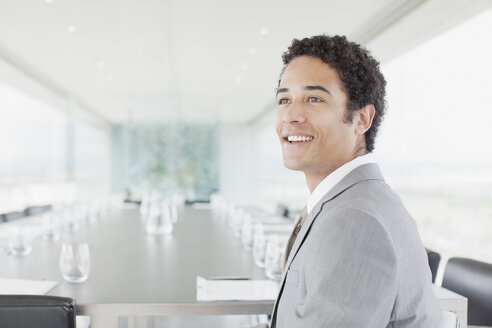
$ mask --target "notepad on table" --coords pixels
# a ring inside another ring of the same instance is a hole
[[[57,285],[57,281],[34,280],[20,279],[0,278],[0,295],[44,295]]]
[[[218,279],[211,280],[198,276],[196,280],[197,296],[197,301],[218,301],[241,300],[246,300],[250,301],[255,300],[275,300],[279,289],[279,284],[277,281],[267,280],[236,280],[232,279],[216,280]]]

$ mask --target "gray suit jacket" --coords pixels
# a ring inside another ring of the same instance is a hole
[[[299,233],[288,258],[281,283],[281,288],[273,310],[271,328],[301,327],[374,328],[394,327],[417,328],[436,327],[441,314],[441,310],[431,288],[431,276],[424,247],[418,234],[416,225],[399,198],[384,181],[377,164],[364,164],[351,172],[326,194],[309,214]]]

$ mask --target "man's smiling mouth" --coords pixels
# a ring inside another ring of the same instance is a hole
[[[313,140],[313,137],[311,136],[292,135],[291,135],[284,137],[284,140],[290,142],[288,143],[298,142],[302,142],[309,141]]]

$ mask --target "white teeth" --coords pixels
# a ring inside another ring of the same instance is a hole
[[[289,136],[288,135],[287,140],[291,142],[294,141],[309,141],[313,139],[313,137],[299,136]]]

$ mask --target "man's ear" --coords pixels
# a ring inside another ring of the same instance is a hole
[[[374,105],[370,104],[363,107],[358,111],[354,114],[357,116],[356,125],[356,130],[359,135],[361,135],[365,133],[371,127],[374,117],[375,113],[375,109]]]

